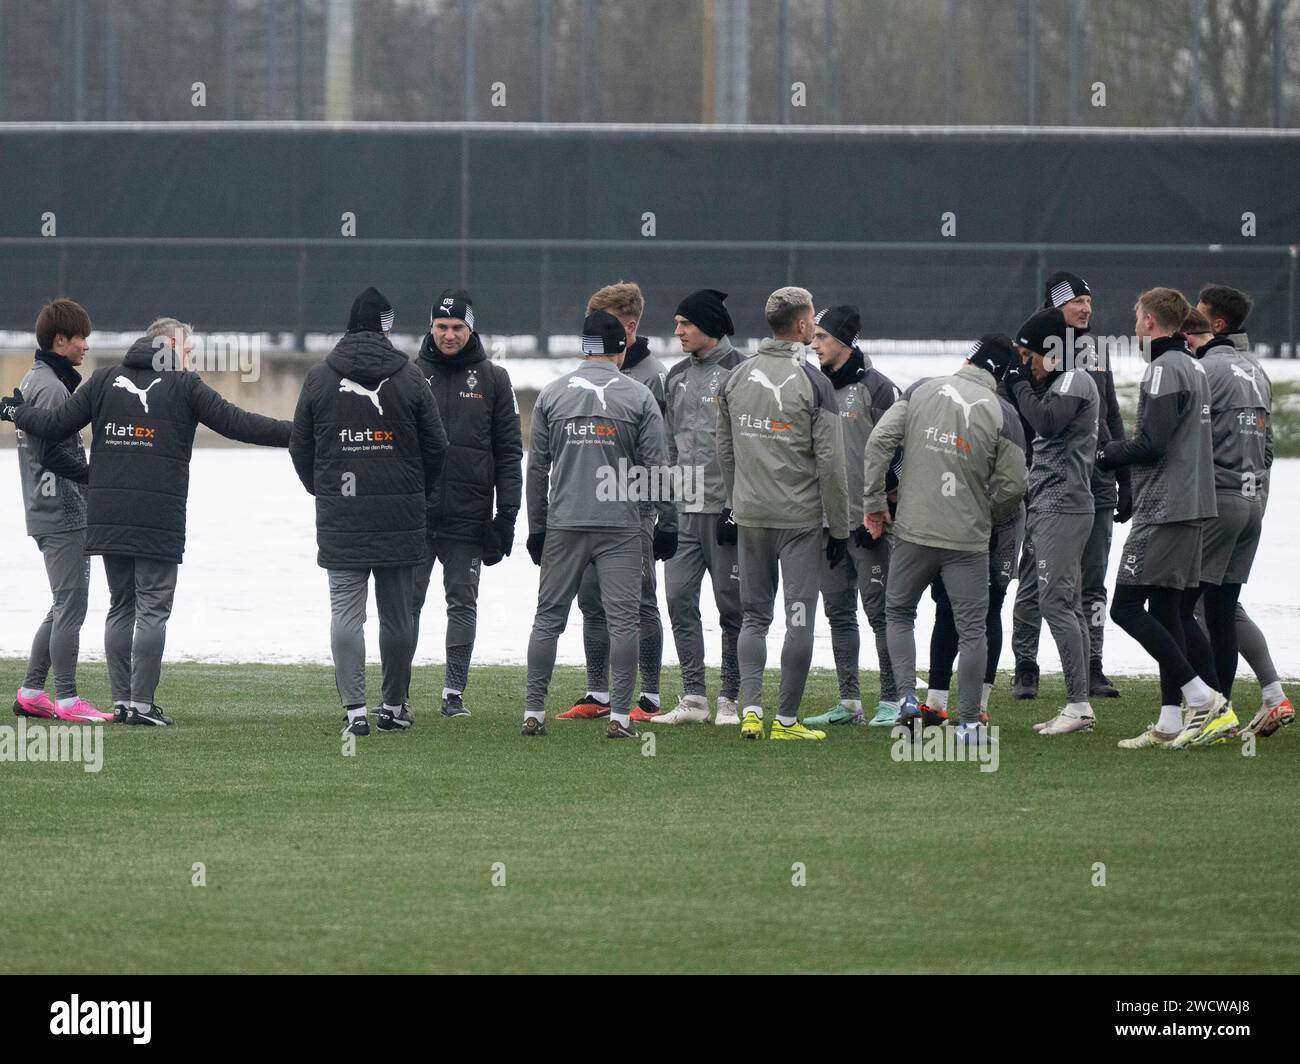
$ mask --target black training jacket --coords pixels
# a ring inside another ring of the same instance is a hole
[[[15,420],[19,429],[41,437],[62,439],[92,423],[92,443],[87,495],[87,553],[151,558],[180,563],[185,549],[189,467],[196,427],[200,422],[227,438],[250,444],[284,447],[289,443],[291,423],[247,412],[224,399],[194,372],[182,369],[164,338],[140,337],[128,350],[121,364],[100,368],[56,410],[40,410],[19,406]]]
[[[514,520],[520,510],[522,489],[522,446],[519,411],[507,370],[487,359],[477,333],[472,333],[467,345],[454,356],[443,355],[426,333],[415,364],[428,385],[436,402],[448,440],[447,456],[437,488],[428,500],[428,529],[441,538],[487,544],[487,526],[493,516],[494,491],[496,510]]]
[[[405,355],[395,349],[381,332],[347,332],[324,361],[307,372],[295,413],[290,451],[297,475],[316,500],[318,564],[326,569],[363,569],[412,565],[426,557],[426,499],[435,486],[447,447],[446,436],[427,384]]]

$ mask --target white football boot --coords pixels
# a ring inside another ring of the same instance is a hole
[[[656,715],[650,723],[659,724],[703,723],[708,721],[709,715],[706,698],[699,695],[683,695],[675,707],[670,711]]]
[[[716,712],[714,720],[715,725],[725,726],[730,725],[739,726],[741,722],[738,710],[738,704],[736,700],[718,696],[716,704]]]

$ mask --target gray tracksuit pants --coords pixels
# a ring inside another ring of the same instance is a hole
[[[1087,702],[1089,698],[1088,649],[1089,629],[1083,608],[1081,574],[1081,559],[1092,528],[1094,514],[1065,514],[1050,512],[1035,512],[1029,518],[1036,560],[1033,579],[1037,590],[1037,605],[1054,638],[1062,664],[1067,699],[1069,703]]]
[[[528,671],[525,704],[527,711],[543,712],[555,661],[557,640],[566,627],[570,609],[589,563],[595,566],[609,637],[612,680],[611,705],[614,712],[628,713],[632,706],[638,654],[639,632],[638,618],[643,565],[642,533],[638,528],[593,531],[547,529],[541,564],[537,611],[527,650]]]
[[[84,550],[86,532],[84,528],[71,531],[46,533],[35,537],[43,558],[53,599],[52,605],[34,637],[23,687],[42,689],[52,667],[54,673],[56,698],[64,699],[77,697],[76,675],[80,630],[87,611],[90,561]]]
[[[1088,636],[1087,655],[1090,668],[1102,671],[1105,624],[1108,600],[1106,583],[1113,529],[1114,508],[1095,510],[1089,536],[1082,550],[1080,579],[1083,611]],[[1038,599],[1037,558],[1027,521],[1026,537],[1020,558],[1018,587],[1013,610],[1013,651],[1016,661],[1036,662],[1043,617]]]
[[[717,544],[715,537],[718,514],[679,513],[679,540],[677,553],[664,564],[668,611],[676,649],[681,666],[683,694],[704,696],[706,692],[704,637],[699,606],[702,581],[706,572],[710,575],[722,633],[721,696],[736,699],[739,689],[737,644],[742,622],[741,595],[737,546]]]
[[[159,680],[166,635],[166,626],[172,609],[178,573],[178,563],[149,558],[105,554],[103,561],[110,594],[110,603],[105,626],[105,651],[113,702],[152,704]]]
[[[435,564],[441,562],[443,569],[443,584],[447,615],[445,643],[445,688],[463,693],[467,685],[469,669],[476,635],[477,601],[481,568],[482,544],[431,537],[428,543],[428,554],[425,560],[414,567],[412,657],[419,638],[419,623]]]
[[[330,638],[338,693],[343,706],[366,706],[365,668],[366,658],[364,632],[370,576],[373,572],[380,631],[379,643],[382,671],[382,697],[385,704],[398,707],[407,699],[415,641],[414,612],[412,606],[416,566],[407,565],[369,569],[329,569],[328,574],[331,608]]]
[[[926,546],[897,539],[891,558],[886,610],[889,648],[898,693],[903,696],[915,692],[916,672],[915,620],[918,601],[936,577],[941,576],[952,608],[958,636],[958,683],[961,720],[972,724],[980,719],[980,703],[987,651],[986,617],[989,591],[988,550],[967,552]]]
[[[656,564],[653,545],[655,518],[652,513],[642,515],[641,535],[643,563],[639,615],[640,619],[639,658],[642,691],[658,695],[662,662],[663,630],[658,604]],[[608,691],[609,635],[595,565],[589,563],[584,573],[578,594],[578,602],[582,615],[588,691]]]
[[[1104,637],[1108,603],[1106,581],[1113,530],[1114,508],[1106,507],[1095,511],[1089,536],[1084,548],[1081,565],[1082,606],[1087,627],[1089,663],[1090,669],[1101,672],[1103,668]]]
[[[778,717],[788,721],[797,716],[811,662],[823,553],[821,527],[784,530],[740,525],[738,547],[743,618],[737,647],[740,672],[740,708],[762,707],[762,694],[767,651],[766,638],[772,620],[779,576],[785,607],[786,633],[782,651]]]
[[[885,535],[874,550],[867,550],[849,539],[849,565],[842,564],[832,569],[823,554],[821,562],[821,591],[824,611],[830,626],[840,699],[860,699],[859,669],[860,661],[860,639],[858,619],[859,597],[875,636],[880,678],[880,701],[896,703],[897,697],[888,648],[885,608],[892,535]],[[829,532],[823,532],[823,545],[829,538]]]

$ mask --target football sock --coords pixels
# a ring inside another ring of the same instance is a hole
[[[56,704],[59,709],[71,709],[79,700],[79,696],[74,696],[70,698],[61,698],[57,699]]]
[[[1196,705],[1202,705],[1213,700],[1214,692],[1198,675],[1180,687],[1189,707]]]
[[[1182,712],[1181,707],[1166,705],[1161,707],[1160,716],[1156,726],[1157,731],[1167,734],[1176,733],[1182,731]]]
[[[525,720],[532,718],[541,721],[545,721],[545,714],[544,710],[525,709]]]
[[[611,712],[610,716],[612,721],[618,724],[622,727],[626,728],[630,727],[630,713],[617,713]]]
[[[142,711],[147,711],[152,708],[150,702],[131,701],[131,706],[137,710]]]
[[[987,711],[993,685],[990,683],[984,683],[982,686],[980,705],[982,711]]]
[[[862,702],[858,699],[843,699],[842,697],[841,702],[845,707],[850,709],[857,713],[862,712]]]
[[[39,697],[41,693],[43,693],[41,689],[24,688],[20,688],[19,694],[23,699],[34,699]]]
[[[1093,712],[1089,702],[1083,702],[1081,703],[1067,703],[1064,709],[1064,714],[1070,716],[1078,718],[1093,717]]]
[[[603,703],[608,703],[610,697],[608,691],[593,691],[589,690],[585,693],[589,699]]]
[[[346,707],[347,717],[349,723],[366,716],[366,708],[363,703],[362,705],[350,706]]]
[[[1285,696],[1281,683],[1277,681],[1268,684],[1262,688],[1262,698],[1265,705],[1271,708],[1279,704],[1284,700]]]
[[[927,690],[926,703],[932,709],[937,711],[947,709],[949,693],[947,690]]]
[[[763,711],[761,706],[746,706],[742,714],[742,717],[750,713],[754,713],[760,720],[763,719]]]
[[[381,708],[393,714],[399,713],[401,709],[401,706],[394,706],[387,703],[383,703]]]
[[[797,721],[797,716],[778,714],[776,720],[785,727],[792,727]]]
[[[442,697],[445,701],[450,695],[461,695],[462,691],[446,687],[442,688]]]
[[[652,703],[656,707],[660,707],[661,703],[659,693],[655,692],[642,691],[641,697]]]

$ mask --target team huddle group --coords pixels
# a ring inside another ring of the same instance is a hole
[[[620,281],[592,295],[582,329],[583,365],[542,389],[533,410],[525,486],[519,410],[506,368],[486,357],[467,291],[443,291],[414,361],[389,342],[395,310],[374,287],[355,298],[343,339],[307,374],[292,422],[247,413],[222,398],[190,368],[191,328],[172,317],[156,320],[120,361],[80,380],[92,324],[84,307],[62,298],[39,311],[35,362],[12,396],[0,399],[0,419],[16,422],[27,528],[43,555],[54,603],[37,632],[14,712],[24,716],[162,726],[173,722],[154,701],[185,536],[189,465],[198,423],[240,442],[288,448],[296,473],[315,500],[318,562],[329,574],[331,647],[346,736],[410,729],[412,661],[432,570],[441,562],[447,619],[441,714],[465,718],[481,569],[512,553],[518,511],[527,505],[527,551],[540,570],[536,615],[528,646],[523,735],[543,736],[557,641],[576,597],[582,613],[588,688],[559,719],[608,718],[608,738],[636,738],[638,723],[736,725],[745,739],[824,740],[824,725],[952,726],[959,742],[993,744],[987,708],[1002,649],[1001,605],[1014,578],[1014,698],[1038,697],[1038,635],[1045,620],[1062,662],[1067,702],[1035,731],[1048,737],[1093,729],[1095,699],[1119,696],[1102,665],[1105,611],[1156,660],[1162,695],[1157,720],[1121,748],[1201,746],[1223,741],[1242,727],[1230,703],[1238,655],[1245,655],[1263,690],[1263,705],[1244,728],[1266,737],[1294,719],[1262,635],[1238,602],[1259,542],[1272,460],[1271,387],[1243,332],[1252,301],[1231,287],[1207,285],[1194,308],[1179,291],[1154,287],[1135,301],[1135,333],[1149,353],[1132,437],[1126,438],[1111,374],[1085,342],[1093,310],[1089,285],[1064,271],[1048,279],[1042,304],[1013,335],[985,334],[953,375],[920,380],[901,392],[858,347],[860,314],[852,305],[817,310],[808,290],[784,286],[766,300],[770,336],[749,356],[736,349],[724,292],[696,290],[677,305],[674,330],[685,356],[669,371],[637,333],[646,305],[638,285]],[[76,671],[93,555],[101,555],[110,593],[104,643],[114,711],[97,710],[77,694]],[[840,701],[826,712],[799,720],[819,600],[830,626]],[[708,575],[721,626],[720,689],[710,715],[699,595]],[[662,629],[657,562],[661,560],[683,694],[671,710],[661,706]],[[765,730],[762,681],[779,586],[786,624],[774,720]],[[876,639],[880,700],[869,718],[859,689],[859,600]],[[364,625],[372,577],[379,620],[382,700],[366,704]],[[916,605],[928,590],[936,606],[924,703],[916,695]],[[1105,586],[1113,523],[1131,522],[1112,596]],[[958,713],[948,716],[955,662]],[[93,426],[89,461],[79,433]]]

